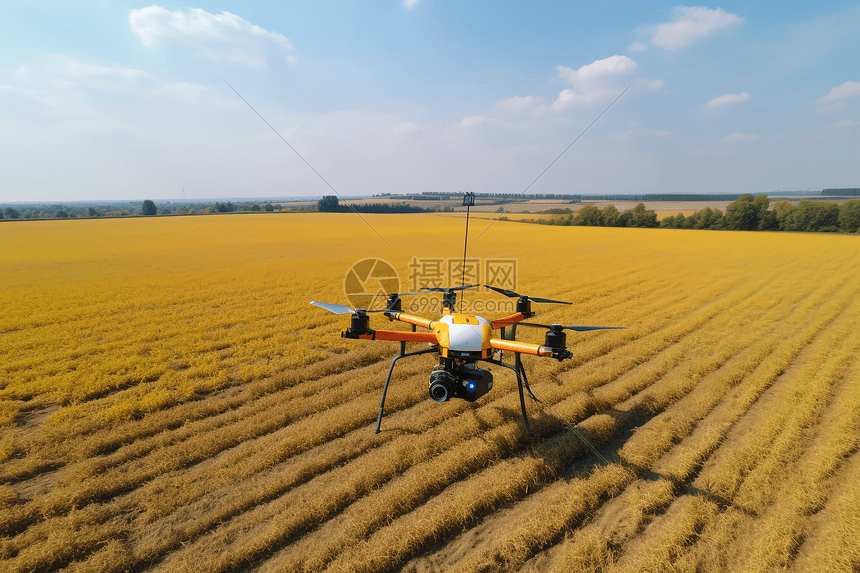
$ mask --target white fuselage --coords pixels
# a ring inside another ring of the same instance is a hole
[[[449,346],[451,350],[462,352],[480,352],[484,347],[484,325],[490,322],[481,317],[470,316],[467,323],[462,323],[462,319],[458,319],[464,315],[445,315],[438,321],[447,325]]]

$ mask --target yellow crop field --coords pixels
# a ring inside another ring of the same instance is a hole
[[[312,300],[344,304],[343,279],[353,262],[379,256],[395,268],[406,291],[413,257],[443,259],[462,257],[464,219],[432,215],[364,215],[386,244],[355,214],[259,214],[197,217],[5,222],[0,230],[0,571],[234,571],[612,571],[858,571],[860,562],[860,242],[857,237],[805,234],[541,226],[499,221],[469,248],[470,258],[516,260],[517,292],[573,302],[571,306],[534,304],[537,323],[624,325],[629,329],[568,334],[569,361],[524,357],[532,387],[550,406],[526,402],[535,437],[526,435],[513,374],[494,366],[495,388],[476,402],[433,402],[426,393],[434,354],[399,361],[388,395],[381,434],[374,433],[382,386],[397,344],[343,339],[348,320],[307,304]],[[541,343],[544,331],[520,329],[520,339]],[[473,219],[469,237],[476,238],[490,222]],[[372,315],[371,328],[399,328],[378,315]],[[467,299],[504,300],[494,293],[467,292]],[[595,456],[568,424],[598,450]]]

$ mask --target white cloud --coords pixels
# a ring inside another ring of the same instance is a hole
[[[830,102],[854,96],[860,95],[860,82],[847,81],[847,82],[835,87],[825,96],[821,97],[818,101],[818,103],[823,103]]]
[[[557,66],[558,77],[567,80],[572,88],[563,90],[552,105],[554,110],[561,111],[576,105],[586,105],[616,97],[639,73],[639,66],[627,56],[615,55],[608,58],[599,60],[575,70],[562,66]],[[639,83],[646,89],[650,91],[662,89],[663,85],[662,80],[642,78]]]
[[[847,127],[855,124],[856,122],[849,118],[843,118],[842,120],[829,124],[829,127],[839,128],[843,127]]]
[[[403,0],[403,7],[406,9],[412,9],[416,7],[419,4],[420,0]]]
[[[573,86],[584,90],[591,86],[601,85],[609,78],[629,75],[639,71],[638,65],[627,56],[615,55],[605,59],[595,61],[576,70],[562,66],[557,66],[558,76],[566,80]]]
[[[620,86],[633,76],[639,73],[638,65],[627,56],[615,55],[575,69],[557,65],[558,77],[566,80],[573,88],[563,90],[553,104],[555,110],[560,111],[579,104],[590,104],[617,95]]]
[[[842,109],[844,106],[844,102],[839,101],[832,104],[822,107],[817,110],[821,113],[826,113],[836,111]]]
[[[564,89],[559,95],[552,105],[553,109],[557,111],[561,111],[581,103],[585,104],[592,103],[598,98],[589,98],[578,93],[570,89]]]
[[[131,10],[129,14],[129,26],[144,47],[153,49],[165,42],[174,42],[192,48],[197,56],[214,61],[223,61],[256,67],[264,65],[267,61],[267,54],[274,51],[291,63],[294,59],[292,43],[283,35],[263,29],[230,12],[210,13],[198,8],[193,8],[186,11],[179,10],[172,12],[159,6],[154,5],[145,8]]]
[[[747,101],[751,98],[750,94],[746,92],[743,92],[739,94],[726,94],[710,100],[707,104],[709,108],[714,108],[729,105],[740,103]]]
[[[544,98],[539,96],[516,96],[497,102],[496,107],[501,110],[512,112],[533,110],[533,109],[544,104]]]
[[[236,102],[223,97],[217,88],[184,82],[170,83],[162,81],[142,70],[120,66],[108,66],[61,53],[32,59],[17,70],[18,85],[0,86],[1,91],[54,108],[49,112],[55,121],[75,123],[80,128],[88,127],[97,132],[104,131],[99,122],[111,129],[117,126],[135,126],[149,129],[138,118],[150,104],[164,105],[167,110],[192,104],[205,104],[206,109],[223,109],[236,106]],[[130,110],[130,115],[122,115]]]
[[[462,119],[457,125],[458,128],[463,129],[470,129],[484,125],[493,125],[498,123],[497,120],[481,116],[469,116]]]
[[[456,124],[455,129],[458,132],[481,132],[489,130],[494,134],[498,134],[503,131],[506,132],[521,132],[527,130],[535,124],[528,122],[517,122],[505,121],[490,117],[477,115],[465,117]]]
[[[630,44],[627,51],[634,53],[638,53],[643,52],[647,50],[647,46],[641,42],[637,40]]]
[[[217,107],[236,104],[229,100],[225,100],[216,88],[186,82],[166,83],[141,70],[118,66],[106,66],[72,56],[59,54],[37,62],[38,74],[43,85],[48,86],[87,90],[96,87],[103,90],[120,91],[139,97],[166,96],[181,101],[193,103],[200,103],[205,100]]]
[[[121,93],[125,94],[150,91],[157,83],[155,78],[150,74],[141,70],[122,66],[107,66],[65,54],[52,54],[31,59],[24,65],[19,66],[15,73],[17,85],[4,86],[2,91],[49,106],[69,106],[72,99],[98,97],[98,93]]]
[[[696,41],[722,30],[742,23],[745,19],[734,14],[726,13],[721,7],[714,10],[700,6],[690,7],[680,6],[674,10],[675,19],[671,22],[661,24],[656,27],[651,40],[653,44],[668,49],[678,49],[688,46]]]
[[[732,142],[758,139],[760,137],[756,134],[744,134],[739,132],[728,135],[724,138],[723,142]]]

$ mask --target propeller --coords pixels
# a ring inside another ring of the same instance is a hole
[[[496,287],[489,285],[484,285],[485,287],[511,298],[518,298],[540,303],[551,303],[572,305],[571,302],[562,301],[551,299],[531,297],[527,295],[520,294],[513,291]]]
[[[392,293],[388,294],[382,293],[360,293],[348,294],[347,297],[350,302],[354,302],[351,297],[373,297],[373,299],[368,306],[372,306],[378,296],[387,297],[385,305],[386,306],[385,310],[395,312],[401,310],[401,297],[422,294],[428,294],[422,290],[417,292],[403,293]]]
[[[310,304],[317,306],[335,314],[351,314],[360,313],[358,314],[373,312],[384,312],[388,309],[373,310],[353,309],[348,306],[344,305],[311,301]]]
[[[589,331],[607,329],[625,329],[628,327],[606,326],[564,326],[557,324],[548,325],[533,323],[519,322],[518,325],[543,328],[556,332],[560,332],[561,330],[584,331]]]

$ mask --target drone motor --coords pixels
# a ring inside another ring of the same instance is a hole
[[[557,351],[564,350],[566,347],[566,333],[560,328],[552,328],[545,333],[545,345]]]

